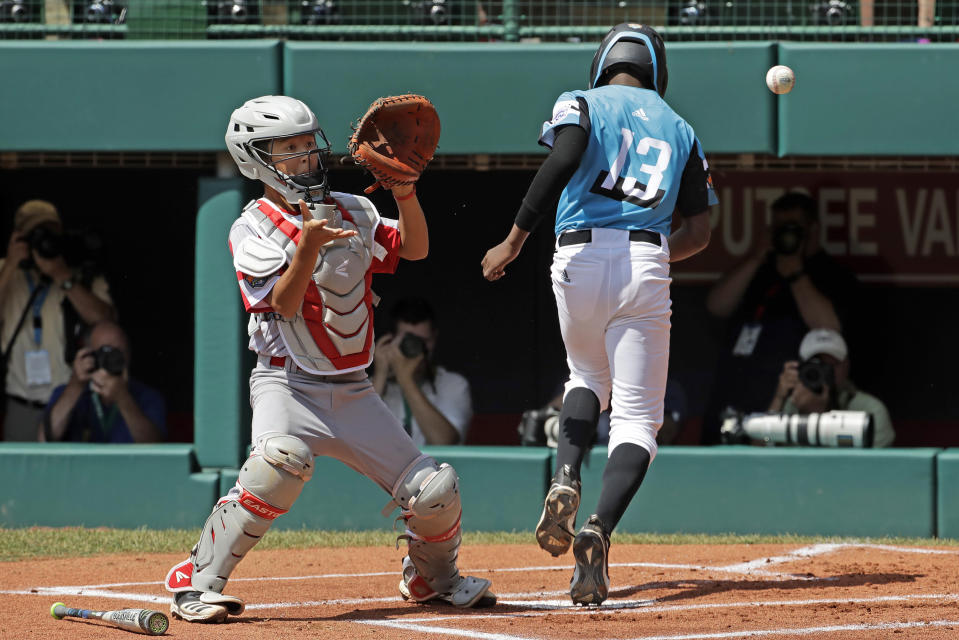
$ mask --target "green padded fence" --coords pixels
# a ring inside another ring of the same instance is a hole
[[[777,534],[856,536],[905,536],[928,537],[936,534],[936,456],[941,449],[855,450],[733,446],[727,447],[661,447],[642,487],[618,527],[623,532]],[[593,450],[583,471],[583,501],[580,511],[582,521],[597,503],[607,451],[599,448]]]
[[[959,539],[959,448],[950,448],[941,453],[937,458],[937,512],[938,516],[937,527],[937,532],[940,537],[947,538]]]
[[[783,43],[778,46],[778,62],[789,66],[796,72],[796,88],[779,101],[779,155],[953,155],[959,152],[959,137],[955,132],[959,99],[959,84],[956,80],[959,67],[959,45],[916,46],[912,45],[822,45]]]
[[[181,43],[75,42],[0,42],[0,75],[6,87],[17,90],[0,103],[0,150],[7,151],[126,151],[130,150],[177,151],[223,150],[226,125],[230,112],[249,97],[281,91],[279,66],[280,44],[274,41],[238,43],[212,42]]]
[[[143,445],[125,444],[115,445],[48,443],[0,443],[0,527],[47,526],[53,527],[74,526],[127,528],[188,528],[198,526],[216,500],[219,481],[219,473],[200,473],[190,445],[182,444]]]
[[[555,99],[564,91],[585,87],[589,66],[596,47],[591,45],[425,44],[416,46],[378,43],[295,43],[284,45],[283,84],[286,92],[307,102],[314,109],[336,152],[344,153],[351,130],[348,123],[355,121],[376,97],[412,92],[425,94],[436,104],[443,126],[438,154],[500,153],[546,153],[537,143],[543,121],[549,119]],[[708,153],[775,152],[774,97],[764,85],[765,72],[774,61],[774,47],[769,43],[745,43],[733,45],[679,44],[669,50],[670,78],[668,94],[670,105],[693,124]]]
[[[623,532],[776,534],[793,533],[814,536],[870,536],[959,537],[959,449],[842,450],[741,447],[663,447],[618,529]],[[26,443],[0,443],[0,527],[45,526],[176,527],[199,528],[217,499],[237,481],[237,469],[200,473],[190,445],[93,445]],[[548,486],[553,451],[545,448],[499,447],[427,447],[426,452],[455,467],[460,477],[466,531],[533,530]],[[337,461],[321,457],[313,478],[290,513],[276,520],[279,529],[389,529],[393,520],[379,515],[390,496],[373,483]],[[583,469],[583,497],[579,523],[595,508],[607,451],[595,449]]]
[[[379,96],[414,91],[428,95],[437,105],[444,126],[438,154],[545,154],[535,141],[558,93],[584,86],[594,47],[590,44],[438,43],[434,44],[275,42],[104,42],[0,42],[0,75],[23,96],[0,104],[0,151],[224,151],[223,133],[230,112],[248,98],[281,91],[305,100],[314,108],[337,153],[345,153],[351,123]],[[959,97],[959,83],[931,79],[953,77],[959,65],[959,45],[844,45],[741,42],[732,44],[684,43],[670,45],[669,103],[693,125],[708,154],[753,153],[787,155],[954,155],[959,153],[959,138],[950,131]],[[764,87],[765,70],[777,61],[795,67],[797,86],[789,95],[776,97]]]
[[[242,461],[249,438],[249,407],[247,383],[250,368],[243,357],[248,353],[246,324],[248,317],[237,294],[236,273],[233,266],[228,240],[230,228],[245,204],[240,189],[233,188],[213,196],[201,206],[197,219],[196,243],[194,422],[194,440],[200,464],[205,467],[237,467]],[[215,187],[207,181],[205,189],[211,190]]]

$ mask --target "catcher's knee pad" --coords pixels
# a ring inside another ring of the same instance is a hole
[[[404,537],[408,542],[408,556],[417,573],[436,594],[455,594],[465,580],[459,574],[456,561],[461,540],[460,526],[461,506],[457,475],[454,469],[447,464],[437,465],[433,458],[423,457],[414,463],[397,485],[393,497],[403,510],[402,516],[407,527]]]
[[[167,589],[179,591],[186,590],[222,593],[228,579],[236,565],[267,531],[275,518],[289,510],[313,472],[313,456],[307,444],[292,435],[266,435],[258,441],[254,452],[242,467],[236,487],[215,508],[205,524],[199,541],[191,553],[192,579],[178,588],[168,581]]]

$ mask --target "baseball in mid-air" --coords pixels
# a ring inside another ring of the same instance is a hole
[[[790,92],[793,88],[795,84],[795,75],[793,71],[790,67],[783,65],[777,65],[772,67],[767,71],[766,78],[766,83],[768,87],[773,93],[781,95]]]

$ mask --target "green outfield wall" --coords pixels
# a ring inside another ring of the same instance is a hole
[[[0,41],[0,78],[17,93],[0,105],[0,151],[222,151],[226,120],[230,111],[251,96],[282,92],[305,99],[317,112],[337,152],[345,152],[350,125],[377,96],[414,91],[428,95],[436,104],[444,124],[439,154],[503,154],[544,152],[537,144],[538,133],[560,91],[585,87],[593,44],[297,42],[269,40],[232,40],[201,42],[103,41]],[[959,45],[715,42],[670,44],[668,100],[694,126],[708,153],[769,153],[783,155],[864,154],[931,155],[959,153],[959,137],[950,134],[959,95],[959,83],[950,82],[959,66]],[[798,87],[788,96],[776,97],[764,87],[765,70],[777,61],[795,67]]]

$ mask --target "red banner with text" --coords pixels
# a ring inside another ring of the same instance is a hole
[[[807,193],[819,202],[820,241],[823,248],[854,271],[863,282],[929,286],[954,286],[959,284],[959,175],[946,172],[864,172],[846,171],[824,172],[768,171],[722,171],[713,173],[720,204],[711,210],[712,236],[710,244],[700,255],[672,265],[673,276],[677,283],[710,282],[747,255],[760,241],[769,225],[769,205],[784,192],[796,190]]]

